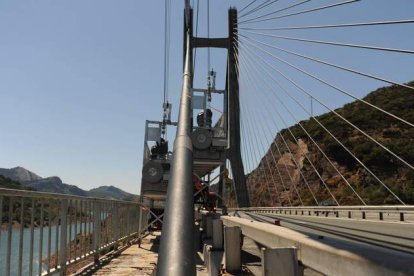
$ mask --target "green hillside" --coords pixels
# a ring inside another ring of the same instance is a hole
[[[0,175],[0,188],[14,189],[25,190],[33,190],[33,189],[22,186],[19,182],[11,180],[11,179],[2,175]]]
[[[340,205],[362,205],[363,203],[352,190],[357,192],[367,205],[402,204],[392,193],[396,195],[406,204],[414,204],[414,170],[409,167],[414,165],[414,127],[410,126],[414,121],[414,90],[394,85],[388,87],[380,88],[368,94],[363,100],[408,122],[408,124],[392,117],[360,101],[354,101],[333,111],[305,120],[276,134],[274,141],[257,168],[247,175],[252,206],[295,205],[335,204],[332,194]],[[375,142],[375,140],[399,157],[394,156]],[[273,177],[266,177],[264,173],[270,171]],[[414,88],[414,81],[406,84]],[[410,165],[404,164],[399,158],[403,160]],[[230,206],[235,204],[228,200]],[[315,195],[316,202],[310,191]],[[331,136],[327,130],[335,137]]]
[[[371,170],[406,203],[414,203],[414,171],[365,136],[332,112],[316,117],[318,121],[330,131]],[[335,111],[406,161],[410,164],[414,164],[414,128],[375,109],[359,101],[354,101]],[[300,123],[322,148],[331,159],[347,169],[349,180],[368,204],[391,204],[397,202],[378,181],[368,174],[358,162],[318,124],[316,120],[312,119]],[[397,116],[409,122],[414,123],[414,91],[400,86],[391,86],[376,90],[364,98],[364,100]],[[300,126],[296,125],[290,128],[294,135],[307,141],[309,147],[315,151],[313,144]],[[337,195],[343,199],[351,197],[349,189],[344,188]],[[283,130],[282,135],[289,140],[291,137],[287,130]],[[414,86],[414,82],[409,82],[408,86]],[[354,196],[352,201],[357,202]],[[318,154],[318,159],[323,158]]]

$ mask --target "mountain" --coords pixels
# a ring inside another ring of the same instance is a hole
[[[42,179],[41,177],[32,172],[25,169],[25,168],[20,167],[16,167],[11,169],[6,169],[0,168],[0,175],[2,175],[14,181],[19,182],[34,181]]]
[[[121,200],[120,199],[131,201],[136,201],[140,198],[137,195],[131,194],[113,186],[102,186],[97,188],[91,189],[87,194],[91,197],[102,197]]]
[[[252,206],[276,206],[281,204],[289,206],[290,202],[294,205],[315,205],[315,201],[309,190],[309,187],[320,204],[333,204],[334,200],[328,191],[327,186],[340,205],[362,204],[352,189],[356,191],[367,204],[401,204],[387,189],[385,185],[403,201],[408,204],[414,204],[414,171],[368,138],[332,112],[315,117],[321,124],[314,119],[305,120],[276,134],[275,139],[256,169],[247,176]],[[410,164],[414,164],[414,128],[375,109],[359,101],[354,101],[334,111],[342,116],[388,148]],[[409,122],[414,123],[414,94],[412,90],[401,86],[391,86],[378,89],[368,94],[364,100],[393,114]],[[321,125],[327,129],[361,161],[367,168],[363,166],[331,136],[327,133]],[[372,175],[370,171],[381,180],[383,185]],[[407,85],[414,87],[414,81]]]
[[[72,185],[64,184],[60,178],[56,176],[52,176],[52,177],[43,178],[38,180],[33,181],[29,181],[23,182],[26,187],[30,187],[38,191],[54,193],[68,194],[80,196],[88,196],[88,192],[79,188],[76,186]]]
[[[133,201],[139,202],[139,196],[131,194],[113,186],[104,186],[92,189],[89,191],[83,190],[76,186],[63,183],[59,177],[55,176],[43,178],[24,168],[19,167],[8,169],[0,168],[0,188],[21,189],[29,189],[44,192],[75,195],[78,196],[103,198],[110,199]]]

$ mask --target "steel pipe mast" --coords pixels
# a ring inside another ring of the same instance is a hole
[[[191,41],[191,21],[190,10],[188,1],[186,1],[185,20],[185,52],[183,82],[179,111],[178,123],[173,152],[173,158],[171,166],[171,176],[168,187],[163,227],[157,269],[157,275],[196,275],[195,265],[194,238],[194,218],[192,173],[193,167],[193,152],[191,136],[192,125],[191,118],[192,93],[191,89],[192,85],[192,59],[190,43]]]
[[[237,42],[237,11],[233,8],[229,9],[229,36],[225,38],[204,38],[192,36],[192,11],[188,1],[186,0],[184,16],[184,49],[183,84],[180,102],[177,130],[174,146],[164,214],[164,220],[156,274],[161,276],[168,275],[196,275],[195,260],[194,231],[194,203],[192,178],[193,172],[193,146],[191,136],[193,128],[192,122],[193,66],[192,49],[197,48],[209,47],[216,48],[224,48],[228,50],[228,58],[226,82],[228,133],[228,146],[226,150],[226,156],[231,161],[235,184],[236,193],[239,207],[249,207],[249,201],[243,167],[243,163],[240,152],[240,125],[238,80],[236,70]],[[222,171],[225,166],[221,165]],[[224,189],[221,185],[220,190]]]

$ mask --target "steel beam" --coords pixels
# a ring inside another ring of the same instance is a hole
[[[193,37],[192,40],[192,47],[197,48],[211,48],[209,47],[218,48],[229,48],[231,45],[228,38],[209,38],[197,37]]]
[[[229,9],[229,35],[230,45],[228,49],[227,81],[228,101],[228,116],[230,140],[230,146],[227,152],[228,157],[231,163],[232,173],[234,182],[234,186],[237,198],[237,203],[239,207],[247,207],[250,205],[249,201],[249,197],[246,184],[246,180],[240,146],[240,114],[239,91],[239,86],[238,75],[236,71],[236,57],[238,56],[237,29],[237,9]]]

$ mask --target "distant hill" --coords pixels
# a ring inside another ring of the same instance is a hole
[[[22,167],[17,167],[9,169],[0,168],[0,188],[21,189],[29,189],[44,192],[66,194],[88,197],[94,197],[110,199],[133,201],[139,201],[139,196],[131,194],[113,186],[104,186],[92,189],[89,191],[84,190],[74,185],[65,184],[59,177],[55,176],[43,178],[32,172]]]
[[[0,168],[0,174],[13,180],[21,183],[29,181],[32,181],[41,180],[42,178],[34,173],[22,167],[17,167],[10,169],[6,169]]]
[[[51,176],[53,177],[42,178],[38,180],[32,181],[28,181],[22,182],[26,187],[30,187],[38,191],[56,193],[66,194],[70,194],[80,196],[88,196],[88,192],[77,187],[78,186],[72,185],[64,184],[60,178],[56,176]]]
[[[120,199],[132,201],[136,201],[139,197],[136,195],[128,193],[116,187],[112,186],[102,186],[97,188],[91,189],[87,194],[91,197],[102,197],[116,199]]]
[[[300,121],[301,126],[297,124],[276,134],[274,141],[256,169],[251,172],[247,177],[250,188],[250,198],[253,206],[262,206],[279,205],[277,194],[284,205],[289,205],[291,200],[293,205],[301,205],[299,195],[305,205],[314,205],[315,203],[309,191],[308,185],[320,202],[332,202],[332,198],[304,154],[311,160],[324,181],[341,205],[362,204],[338,173],[329,163],[301,127],[303,127],[326,154],[329,159],[364,200],[368,204],[398,204],[397,200],[361,165],[346,151],[313,119]],[[414,204],[414,171],[392,156],[332,112],[329,112],[316,117],[320,123],[328,129],[380,179],[407,204]],[[414,128],[395,119],[358,101],[354,101],[335,111],[383,144],[409,163],[414,165]],[[364,100],[389,112],[409,122],[414,123],[414,92],[407,88],[395,85],[378,89],[368,94]],[[269,165],[274,179],[268,179],[264,176],[263,171],[269,171]],[[288,146],[297,161],[298,167],[294,162],[289,152]],[[304,175],[308,183],[304,182],[300,172]],[[408,86],[414,87],[414,82],[409,82]],[[297,141],[292,137],[291,132],[296,137]],[[282,137],[286,141],[288,148],[284,143]]]

